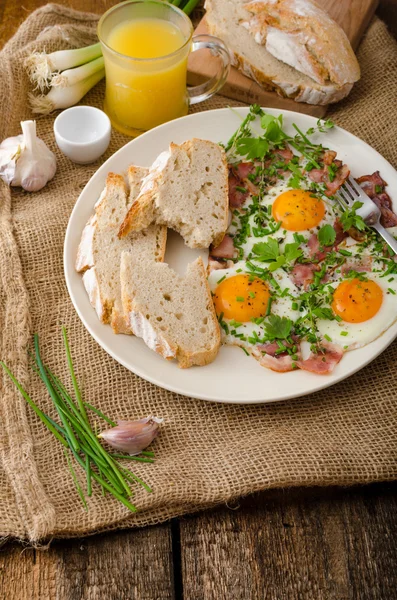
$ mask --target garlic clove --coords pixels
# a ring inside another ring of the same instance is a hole
[[[105,431],[97,436],[103,439],[114,448],[132,455],[138,454],[148,446],[158,434],[159,426],[163,419],[151,416],[137,421],[119,421],[117,426]]]
[[[37,138],[36,133],[36,121],[24,121],[20,123],[24,134],[9,138],[3,141],[0,146],[0,177],[8,184],[12,186],[21,186],[27,191],[37,191],[43,188],[49,180],[54,177],[56,170],[56,159],[54,154],[41,139]]]

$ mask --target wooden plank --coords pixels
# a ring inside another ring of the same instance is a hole
[[[226,97],[248,103],[257,103],[263,106],[293,110],[319,117],[323,117],[328,107],[310,105],[279,97],[275,92],[265,90],[255,82],[242,74],[237,69],[232,68],[228,78],[220,94]],[[353,48],[357,47],[377,7],[378,0],[318,0],[318,2],[344,30],[352,44]],[[208,51],[200,51],[192,54],[189,59],[189,65],[188,82],[192,85],[197,85],[214,76],[217,69],[216,63]],[[196,35],[209,33],[204,17],[195,31]]]
[[[355,599],[394,600],[397,587],[397,550],[395,542],[397,531],[397,483],[387,485],[376,485],[348,490],[338,489],[284,490],[258,494],[242,501],[238,510],[221,509],[181,520],[180,525],[184,600],[333,600],[351,600]]]
[[[26,548],[16,543],[6,545],[0,551],[0,598],[11,600],[174,600],[171,528],[169,524],[150,528],[113,533],[87,538],[83,540],[72,540],[53,542],[48,550],[38,550]]]

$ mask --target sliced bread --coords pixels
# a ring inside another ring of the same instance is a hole
[[[212,243],[215,247],[221,242],[228,225],[228,169],[224,150],[217,144],[205,140],[193,139],[178,145],[172,143],[168,151],[161,153],[151,167],[148,175],[144,178],[138,197],[129,210],[125,219],[120,228],[119,237],[123,238],[131,231],[140,231],[153,222],[165,225],[179,232],[190,248],[208,248]]]
[[[259,0],[247,3],[242,0],[205,0],[206,19],[210,33],[219,37],[226,43],[232,54],[232,61],[234,65],[264,88],[276,91],[279,95],[292,98],[300,102],[323,105],[340,100],[350,92],[353,84],[359,77],[359,69],[357,61],[345,35],[336,23],[313,2],[309,0]]]
[[[123,253],[121,259],[120,279],[123,307],[131,329],[135,335],[142,338],[148,347],[167,359],[176,359],[182,369],[195,365],[202,366],[212,362],[217,355],[220,343],[220,331],[206,277],[204,265],[201,258],[188,265],[186,275],[181,277],[165,263],[154,262],[150,257],[140,261],[130,253]]]
[[[142,178],[147,172],[146,168],[131,166],[128,171],[127,179],[129,186],[129,194],[123,176],[111,173],[107,177],[105,189],[95,207],[95,213],[91,218],[84,229],[78,251],[76,263],[76,270],[83,273],[83,282],[92,305],[95,309],[101,322],[110,323],[115,333],[131,333],[123,312],[121,299],[120,276],[120,258],[122,252],[130,252],[137,256],[151,257],[152,261],[164,259],[167,232],[165,227],[153,225],[146,230],[139,233],[134,233],[121,240],[117,238],[117,233],[126,213],[138,194]]]

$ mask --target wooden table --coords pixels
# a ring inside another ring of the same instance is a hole
[[[0,550],[0,599],[9,600],[296,600],[395,600],[397,596],[397,483],[372,485],[353,489],[322,488],[272,491],[254,495],[234,505],[183,518],[161,525],[144,529],[104,534],[84,539],[53,542],[48,550],[34,550],[13,542],[5,543]],[[24,0],[22,7],[18,0],[0,0],[0,44],[4,43],[14,32],[30,11],[45,3],[41,0]],[[378,12],[397,35],[397,0],[382,0]],[[102,12],[113,3],[109,0],[64,0],[64,4],[83,10]]]

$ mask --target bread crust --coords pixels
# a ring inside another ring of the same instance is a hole
[[[83,281],[91,304],[95,309],[100,321],[105,324],[110,324],[115,333],[132,334],[122,308],[121,297],[115,292],[110,298],[105,295],[97,270],[94,253],[94,239],[96,235],[100,234],[100,242],[106,244],[101,251],[106,252],[110,238],[117,240],[117,231],[120,216],[134,199],[136,194],[133,188],[127,195],[127,187],[123,176],[115,173],[108,173],[104,190],[95,206],[95,213],[90,218],[84,229],[78,250],[75,267],[78,272],[83,273]],[[167,234],[167,227],[153,226],[153,230],[148,235],[155,235],[156,255],[153,256],[153,260],[163,261],[165,253]],[[148,169],[141,167],[131,166],[128,171],[128,177],[131,187],[136,186]],[[128,247],[139,249],[133,244],[139,244],[140,234],[138,234],[129,242],[128,238],[123,245],[126,251]],[[122,200],[124,204],[119,205]]]
[[[313,0],[254,0],[243,7],[254,16],[247,25],[252,24],[253,29],[259,32],[261,42],[276,58],[287,63],[306,74],[322,85],[330,83],[340,87],[346,84],[352,84],[360,78],[360,70],[357,60],[346,35],[336,22]],[[270,29],[276,37],[278,32],[285,35],[291,39],[294,44],[296,56],[300,53],[310,71],[303,70],[286,59],[286,55],[282,47],[270,49],[267,43]]]

